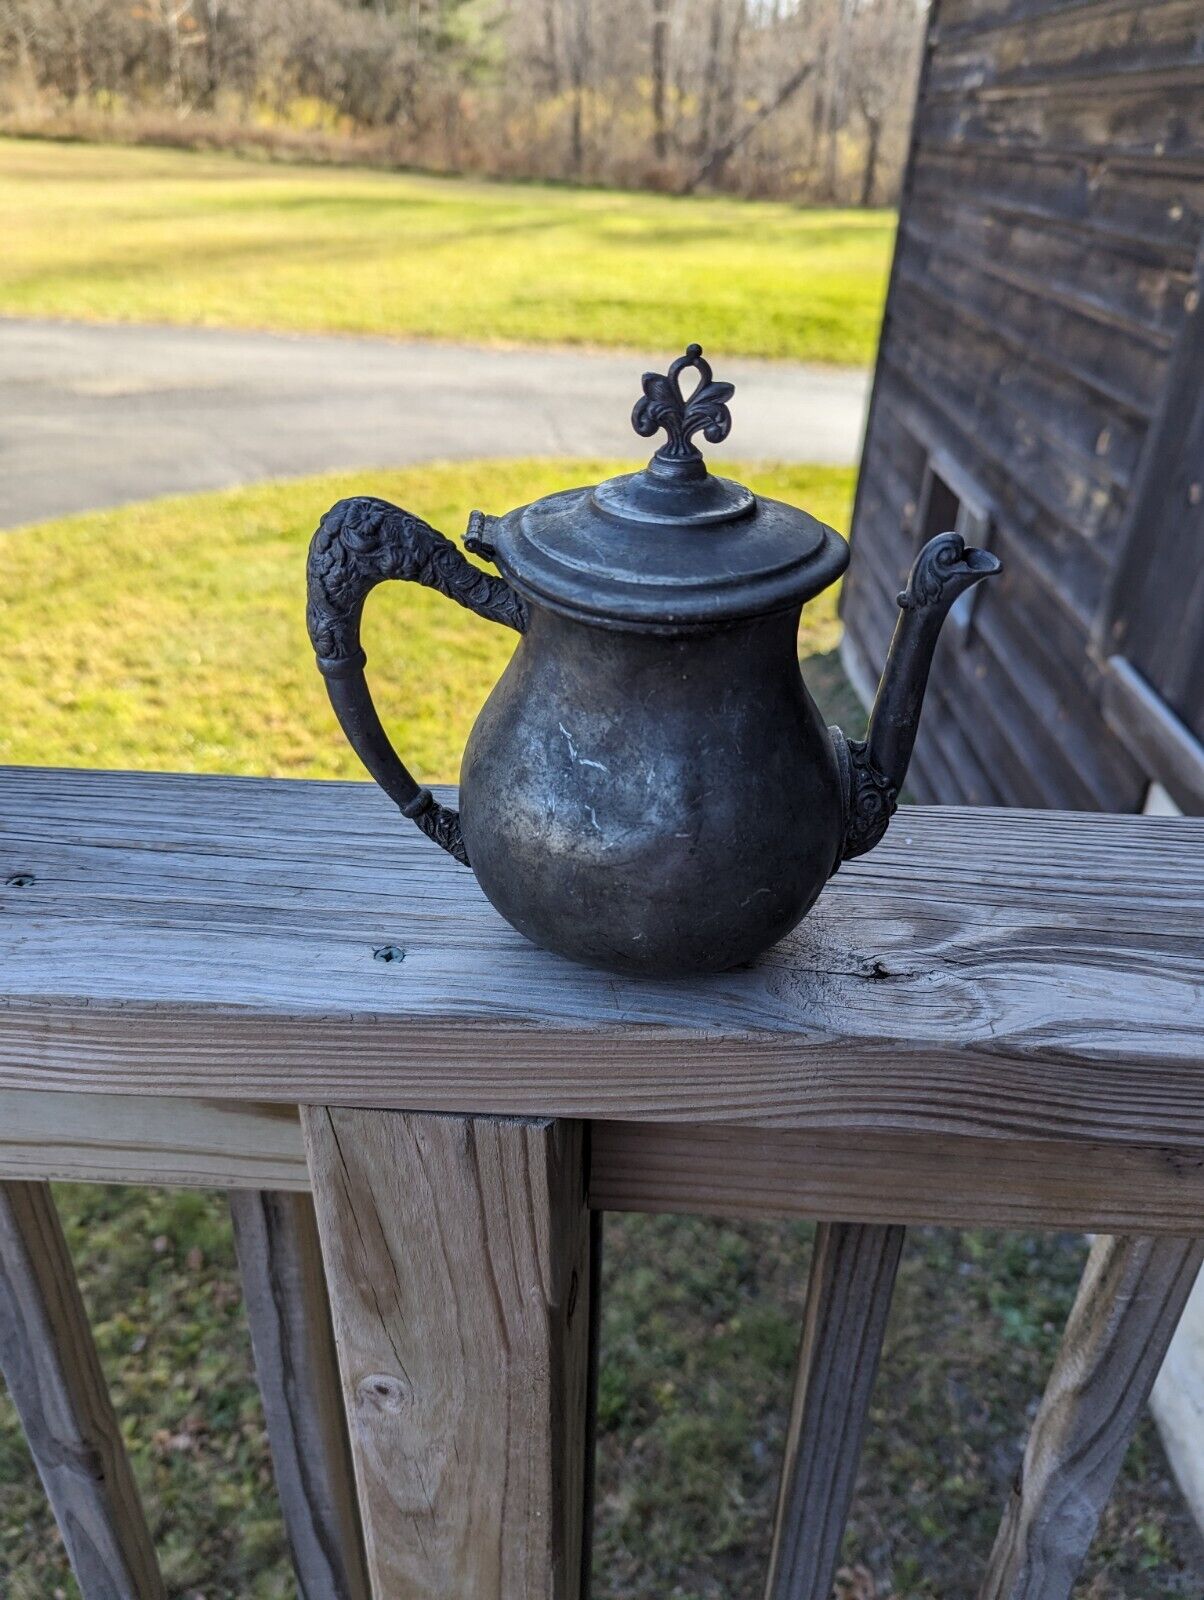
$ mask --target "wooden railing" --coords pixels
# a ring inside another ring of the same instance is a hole
[[[404,826],[368,785],[7,770],[0,784],[0,1357],[85,1597],[159,1597],[162,1584],[45,1179],[94,1179],[227,1187],[286,1530],[303,1598],[577,1600],[588,1569],[599,1214],[611,1209],[816,1218],[816,1238],[767,1591],[771,1600],[828,1600],[906,1224],[935,1223],[1095,1230],[1096,1242],[986,1572],[964,1580],[984,1600],[1066,1598],[1204,1253],[1204,822],[940,809],[904,811],[881,849],[841,871],[803,927],[753,968],[699,981],[624,981],[535,952],[494,915],[469,875]]]

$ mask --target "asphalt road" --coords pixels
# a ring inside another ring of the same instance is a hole
[[[645,450],[628,423],[641,373],[656,357],[558,350],[500,350],[324,336],[298,336],[165,327],[52,323],[0,318],[0,527],[171,493],[202,490],[339,468],[406,465],[434,459],[556,454],[633,456]],[[716,360],[717,375],[737,383],[732,438],[713,455],[850,464],[858,456],[868,385],[868,373],[781,363]]]

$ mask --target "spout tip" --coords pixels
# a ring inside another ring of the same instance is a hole
[[[946,610],[958,595],[981,580],[994,575],[1003,570],[1000,561],[989,551],[973,547],[967,548],[962,537],[954,532],[945,532],[929,540],[920,551],[911,570],[907,587],[898,595],[898,604],[905,611]]]
[[[978,577],[984,578],[999,574],[1002,570],[1002,562],[990,551],[975,547],[966,547],[962,558],[967,567]]]

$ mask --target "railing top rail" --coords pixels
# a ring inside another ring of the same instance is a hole
[[[703,980],[655,982],[594,973],[533,949],[496,917],[469,874],[401,824],[371,785],[0,768],[0,1088],[42,1088],[664,1122],[1160,1146],[1168,1151],[1204,1151],[1204,821],[940,808],[906,810],[879,851],[843,869],[805,924],[755,967]]]

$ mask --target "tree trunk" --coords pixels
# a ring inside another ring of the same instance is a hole
[[[69,54],[71,73],[71,97],[73,105],[78,105],[85,99],[89,85],[84,51],[82,21],[71,1],[56,0],[55,8],[61,18],[69,43]]]
[[[867,131],[867,148],[859,203],[864,208],[871,207],[876,186],[883,121],[882,116],[864,113]]]
[[[575,0],[574,28],[570,52],[569,69],[572,91],[572,100],[570,126],[570,162],[573,175],[580,178],[584,169],[584,99],[586,86],[589,79],[592,49],[590,0]]]
[[[183,88],[182,55],[179,24],[187,9],[187,4],[178,6],[171,0],[162,0],[160,12],[165,34],[168,59],[168,98],[171,105],[178,110],[183,105],[184,95]]]
[[[688,194],[695,192],[701,186],[716,179],[732,156],[745,142],[799,90],[814,69],[814,62],[805,62],[785,82],[771,101],[760,107],[754,115],[713,152],[683,188],[682,192]]]
[[[848,36],[852,22],[850,0],[840,0],[831,47],[827,107],[825,178],[826,197],[834,202],[838,199],[839,179],[839,136],[845,122],[847,95]]]
[[[700,160],[710,154],[714,137],[720,89],[721,54],[725,0],[712,0],[709,16],[708,37],[700,99],[698,135],[696,149]]]
[[[559,97],[561,90],[560,54],[558,46],[557,27],[557,0],[545,0],[543,11],[544,48],[545,60],[544,64],[548,93],[554,98]]]
[[[652,92],[653,144],[654,154],[658,162],[664,162],[668,152],[666,109],[667,64],[670,0],[652,0],[651,57]]]
[[[207,109],[214,109],[223,78],[223,59],[221,29],[221,18],[222,0],[205,0],[205,79],[204,102]]]
[[[741,63],[744,25],[747,13],[747,0],[738,0],[732,12],[732,26],[725,62],[726,70],[724,74],[718,99],[717,115],[714,137],[717,145],[723,145],[731,135],[735,119],[735,108],[741,72]],[[707,155],[712,154],[712,147],[708,147]]]

